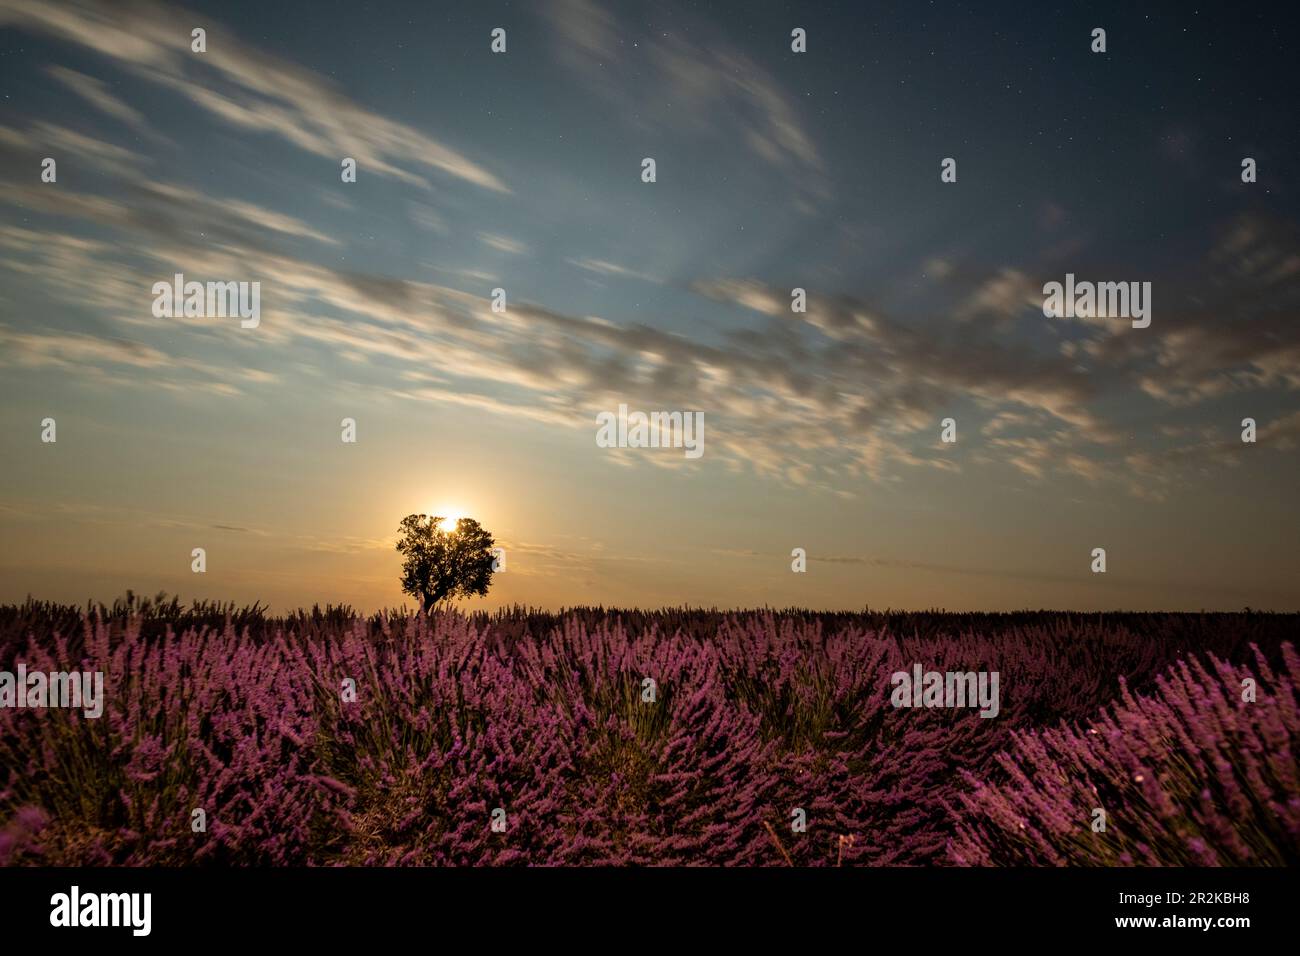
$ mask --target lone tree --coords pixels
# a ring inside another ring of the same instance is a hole
[[[494,571],[493,537],[474,519],[460,518],[453,529],[447,530],[444,517],[412,513],[401,521],[396,549],[405,556],[402,572],[402,591],[420,599],[423,611],[427,613],[443,600],[486,594]]]

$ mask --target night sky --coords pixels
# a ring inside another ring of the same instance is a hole
[[[201,3],[174,5],[0,0],[0,600],[112,598],[127,588],[293,606],[345,601],[366,609],[399,604],[396,522],[409,511],[472,514],[497,536],[509,558],[486,603],[1101,609],[1300,608],[1300,259],[1295,18],[1283,5],[972,3]],[[619,407],[704,412],[704,454],[596,447],[596,414]],[[180,272],[190,279],[261,282],[261,320],[154,317],[152,285]],[[1042,286],[1066,277],[1152,284],[1151,327],[1120,317],[1046,318]],[[207,549],[208,572],[190,573],[191,548]],[[808,572],[791,573],[791,549],[807,550]],[[357,443],[340,441],[342,418],[357,420]],[[357,159],[357,182],[341,182],[342,158]],[[507,52],[490,52],[493,28],[507,30]],[[57,182],[41,182],[42,158],[57,160]],[[807,53],[791,52],[793,28],[807,30]],[[791,312],[793,288],[807,290],[807,313]],[[1092,573],[1092,549],[1106,549],[1107,573]],[[940,181],[944,158],[957,160],[957,182]],[[1242,158],[1257,161],[1257,182],[1242,182]],[[1093,28],[1106,29],[1106,53],[1091,52]],[[57,420],[57,442],[41,442],[44,418]],[[206,29],[207,52],[191,51],[193,28]],[[641,181],[642,158],[655,158],[657,181]],[[957,442],[940,441],[942,419],[955,420]],[[1257,442],[1241,441],[1245,417],[1257,421]],[[506,290],[506,312],[490,309],[493,288]]]

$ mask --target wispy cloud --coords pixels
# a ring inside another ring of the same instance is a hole
[[[106,115],[118,120],[136,132],[163,143],[171,143],[169,139],[156,131],[139,111],[132,107],[115,95],[104,81],[59,65],[52,65],[46,68],[49,75]]]
[[[555,37],[557,59],[603,96],[620,105],[629,121],[641,126],[742,143],[750,156],[786,175],[795,194],[825,199],[827,192],[822,158],[803,122],[799,107],[770,71],[735,47],[723,33],[710,30],[706,24],[676,25],[674,31],[647,30],[633,18],[619,19],[616,4],[603,5],[592,0],[552,0],[541,7]],[[646,97],[646,89],[661,90],[661,95]]]
[[[360,105],[318,74],[261,52],[205,15],[150,2],[123,4],[90,0],[74,3],[48,3],[43,0],[0,0],[0,24],[45,34],[88,49],[142,77],[177,92],[202,109],[232,125],[284,139],[306,151],[338,162],[343,156],[355,157],[363,173],[387,176],[423,186],[428,181],[411,169],[432,169],[491,191],[508,192],[508,186],[482,165],[404,123],[383,116]],[[190,51],[190,30],[199,22],[206,24],[208,52],[197,57]],[[65,73],[60,81],[78,83],[82,95],[97,95],[94,86]],[[115,109],[101,94],[99,107]]]
[[[658,277],[600,259],[586,258],[566,260],[571,264],[585,271],[604,276],[611,276],[636,279],[642,281],[659,284],[663,281]]]
[[[502,235],[480,232],[478,238],[483,244],[497,251],[513,255],[521,255],[528,252],[528,247],[520,241]]]

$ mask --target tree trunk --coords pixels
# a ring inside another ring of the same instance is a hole
[[[432,592],[424,592],[422,596],[422,609],[424,614],[427,615],[433,611],[439,602],[446,598],[447,594],[446,590],[440,588]]]

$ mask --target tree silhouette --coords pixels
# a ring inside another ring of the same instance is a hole
[[[460,518],[451,532],[442,527],[443,517],[412,513],[401,521],[396,549],[405,556],[402,571],[402,591],[421,600],[422,610],[427,613],[443,600],[486,594],[491,581],[495,556],[492,550],[495,540],[476,520]]]

